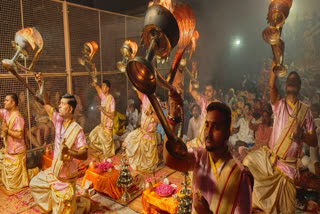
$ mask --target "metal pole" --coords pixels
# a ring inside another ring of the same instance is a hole
[[[22,28],[24,28],[24,24],[23,13],[23,0],[20,0],[20,8],[21,18],[21,22]]]
[[[64,0],[62,4],[63,20],[64,32],[65,58],[66,67],[67,79],[67,92],[70,94],[72,94],[72,76],[71,71],[72,73],[71,62],[70,43],[69,25],[68,14],[68,9],[67,2]]]
[[[126,95],[127,103],[128,105],[128,101],[129,97],[128,98],[129,94],[129,82],[127,74],[126,76],[125,74],[126,78]],[[127,38],[127,17],[125,17],[125,41]]]
[[[31,116],[30,101],[30,97],[29,92],[26,88],[26,96],[27,112],[27,116],[26,114],[28,121],[28,128],[29,142],[29,148],[32,148],[31,137]],[[23,7],[23,0],[20,0],[20,6],[21,20],[21,24],[22,28],[24,28],[24,24]],[[26,59],[24,59],[24,65],[26,68]],[[28,78],[26,75],[26,81],[28,84]],[[27,143],[26,141],[25,143]]]
[[[100,80],[100,84],[102,84],[103,79],[102,70],[102,43],[101,28],[101,15],[100,11],[98,11],[99,23],[99,41],[100,49],[99,47],[100,59],[100,71],[101,73],[100,78],[101,76]]]

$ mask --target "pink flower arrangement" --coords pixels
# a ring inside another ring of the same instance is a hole
[[[170,186],[172,185],[165,184],[161,184],[155,188],[155,192],[160,196],[167,196],[171,195],[174,191],[175,190],[174,187]]]
[[[113,164],[111,162],[107,161],[103,162],[98,165],[98,169],[102,171],[107,171],[113,167]]]

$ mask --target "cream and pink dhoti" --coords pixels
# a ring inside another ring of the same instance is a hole
[[[277,102],[277,104],[272,106],[274,114],[274,125],[269,144],[269,148],[265,147],[251,152],[243,159],[243,164],[248,167],[254,178],[254,185],[252,197],[253,207],[260,208],[266,213],[294,213],[295,211],[296,194],[295,179],[297,171],[296,165],[297,157],[302,142],[297,142],[291,139],[292,127],[295,122],[302,126],[308,132],[313,131],[315,124],[308,106],[299,101],[294,105],[289,104],[283,99]]]
[[[129,161],[130,166],[135,170],[145,171],[149,171],[153,170],[158,162],[158,159],[156,131],[157,124],[152,116],[148,116],[144,113],[149,107],[150,103],[146,95],[142,95],[142,108],[141,127],[133,131],[125,138],[124,143],[126,146],[126,154]]]
[[[13,138],[13,137],[9,135],[4,138],[5,150],[4,148],[0,163],[1,167],[1,180],[6,189],[10,193],[15,192],[24,187],[28,186],[29,181],[28,179],[28,175],[26,167],[26,149],[24,137],[20,139]],[[20,131],[24,132],[24,119],[18,111],[10,113],[5,109],[0,109],[0,114],[1,116],[7,124],[9,130],[16,131]],[[24,134],[21,135],[24,136]]]
[[[56,130],[55,137],[55,143],[54,158],[51,167],[44,171],[42,171],[31,180],[30,185],[32,195],[37,205],[43,212],[62,213],[74,213],[76,209],[75,198],[75,184],[78,174],[78,168],[79,160],[71,157],[61,159],[60,146],[63,142],[69,148],[76,151],[87,148],[84,133],[81,127],[76,122],[72,122],[65,127],[63,124],[63,120],[58,113],[54,112],[51,118]]]
[[[115,155],[115,148],[113,140],[113,119],[112,119],[108,117],[102,112],[101,113],[101,123],[92,130],[89,135],[89,139],[90,147],[102,152],[105,157],[110,157]],[[112,95],[104,96],[106,95],[101,92],[99,96],[101,100],[101,105],[107,113],[108,112],[114,112],[115,110],[115,101]]]

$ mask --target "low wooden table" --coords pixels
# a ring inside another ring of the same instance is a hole
[[[179,202],[177,198],[175,198],[172,196],[166,197],[162,197],[160,196],[154,191],[157,186],[161,184],[162,183],[158,183],[154,185],[153,186],[153,187],[146,190],[142,193],[142,199],[141,197],[142,207],[142,213],[147,214],[166,213],[175,214],[177,211]],[[177,191],[178,193],[180,189],[181,189],[181,187],[179,188],[178,186]]]
[[[86,180],[92,181],[93,187],[96,191],[104,193],[116,200],[117,200],[122,196],[123,192],[122,188],[117,187],[116,182],[119,175],[119,171],[113,168],[111,172],[102,172],[95,169],[89,168],[88,168],[86,172],[82,182],[82,186],[84,185]]]

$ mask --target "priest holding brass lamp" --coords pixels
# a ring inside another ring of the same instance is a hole
[[[262,34],[264,41],[271,45],[274,58],[273,59],[275,63],[273,70],[277,76],[282,77],[286,76],[286,69],[283,64],[285,43],[281,40],[281,35],[283,24],[284,26],[285,21],[289,14],[290,9],[292,5],[292,0],[274,0],[270,2],[267,20],[270,25],[264,30]]]
[[[83,66],[84,66],[86,70],[90,75],[92,79],[92,81],[96,83],[97,81],[96,73],[97,73],[95,65],[92,61],[98,48],[98,44],[94,41],[89,41],[84,44],[82,51],[83,56],[80,58],[78,58],[79,63]]]
[[[18,96],[14,93],[9,93],[4,100],[5,108],[0,110],[0,119],[3,119],[1,134],[4,140],[5,147],[2,151],[3,161],[1,161],[1,180],[9,194],[15,192],[28,185],[28,176],[26,166],[26,147],[24,138],[25,126],[24,128],[25,123],[23,118],[17,109],[18,105]],[[2,59],[2,66],[11,73],[27,88],[37,101],[43,104],[43,100],[36,96],[34,91],[18,73],[18,69],[19,69],[25,72],[34,74],[33,69],[36,62],[43,47],[43,41],[41,35],[35,27],[24,28],[15,33],[15,40],[11,43],[16,50],[16,52],[12,59]],[[26,59],[34,50],[36,52],[28,68],[17,62],[18,58]]]
[[[43,48],[43,40],[41,35],[38,30],[34,27],[27,27],[29,28],[24,28],[16,32],[15,39],[12,43],[13,46],[16,50],[16,52],[12,59],[2,59],[2,66],[16,77],[29,91],[34,97],[36,101],[43,105],[44,105],[44,101],[35,94],[34,90],[30,86],[18,73],[18,69],[30,74],[36,74],[32,71],[39,56]],[[27,59],[32,52],[32,51],[36,51],[36,52],[28,68],[20,64],[17,60],[20,58]]]

